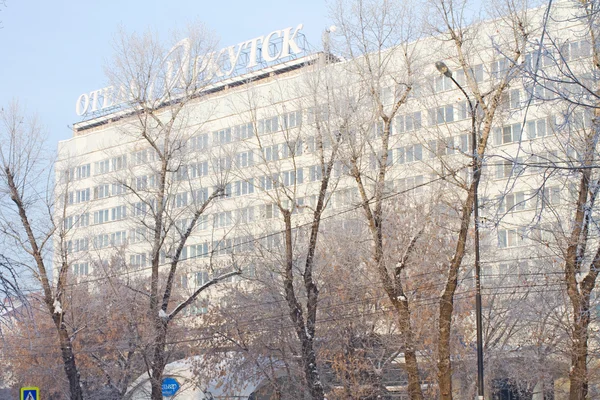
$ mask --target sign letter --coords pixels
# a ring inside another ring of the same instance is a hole
[[[84,93],[84,94],[80,95],[76,103],[76,111],[77,115],[81,116],[87,113],[88,112],[89,104],[89,97],[88,95]]]
[[[264,41],[262,47],[262,56],[265,61],[270,62],[274,61],[280,57],[282,53],[283,49],[283,47],[281,48],[279,52],[271,56],[270,51],[270,44],[271,38],[275,35],[279,35],[277,36],[281,37],[281,31],[274,31],[265,36]]]
[[[282,49],[280,57],[285,57],[290,55],[290,49],[293,53],[298,54],[302,52],[302,50],[295,41],[298,33],[303,27],[303,24],[299,24],[293,34],[291,34],[292,27],[283,30],[283,40]]]

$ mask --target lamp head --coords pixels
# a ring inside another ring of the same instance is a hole
[[[442,61],[437,61],[435,64],[436,68],[440,73],[449,78],[453,77],[452,76],[452,73],[445,63]]]

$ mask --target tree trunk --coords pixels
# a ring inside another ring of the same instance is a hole
[[[154,317],[157,318],[156,325],[156,337],[154,345],[154,352],[152,364],[151,379],[151,400],[163,400],[162,389],[162,382],[165,363],[165,351],[167,331],[167,322],[158,317]]]
[[[54,322],[58,333],[62,359],[63,359],[64,368],[69,384],[70,400],[83,400],[83,395],[80,383],[80,376],[77,368],[70,337],[62,320],[64,314],[54,313],[52,316]],[[50,312],[54,311],[52,306]]]
[[[305,378],[312,400],[324,400],[324,391],[317,366],[313,342],[314,342],[314,334],[310,333],[304,321],[303,312],[301,306],[296,297],[293,284],[293,258],[292,237],[291,214],[289,210],[283,210],[285,225],[285,240],[286,258],[284,280],[285,295],[288,305],[291,319],[293,323],[297,336],[301,343],[302,351],[302,360]],[[314,295],[309,297],[309,301],[317,301],[317,296],[315,292]],[[316,303],[308,307],[316,309]],[[314,328],[310,330],[314,332]]]
[[[574,306],[573,337],[573,341],[571,353],[571,367],[569,375],[570,383],[570,387],[569,400],[586,400],[588,391],[588,373],[587,368],[588,346],[588,329],[590,320],[589,315],[589,301],[583,295],[580,303]]]
[[[398,315],[398,319],[399,327],[404,339],[404,347],[405,367],[408,377],[408,392],[410,400],[422,400],[423,396],[421,388],[417,358],[412,329],[410,322],[410,311],[408,305],[408,301],[397,301],[395,305]]]
[[[454,297],[458,284],[458,278],[460,266],[465,253],[467,236],[474,203],[474,196],[479,180],[477,175],[469,189],[468,195],[462,209],[461,220],[461,228],[459,234],[454,256],[450,263],[446,285],[440,300],[438,324],[439,333],[438,340],[438,382],[441,400],[452,400],[452,373],[450,340]]]

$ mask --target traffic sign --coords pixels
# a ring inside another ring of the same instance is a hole
[[[164,397],[170,397],[174,395],[179,390],[180,386],[177,380],[173,378],[164,378],[162,382],[162,393]]]
[[[20,400],[40,400],[39,392],[39,388],[37,387],[22,387],[20,391]]]

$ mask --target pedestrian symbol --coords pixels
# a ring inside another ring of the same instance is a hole
[[[21,388],[20,395],[20,400],[40,400],[39,392],[39,388],[35,387],[23,387],[25,388]]]

